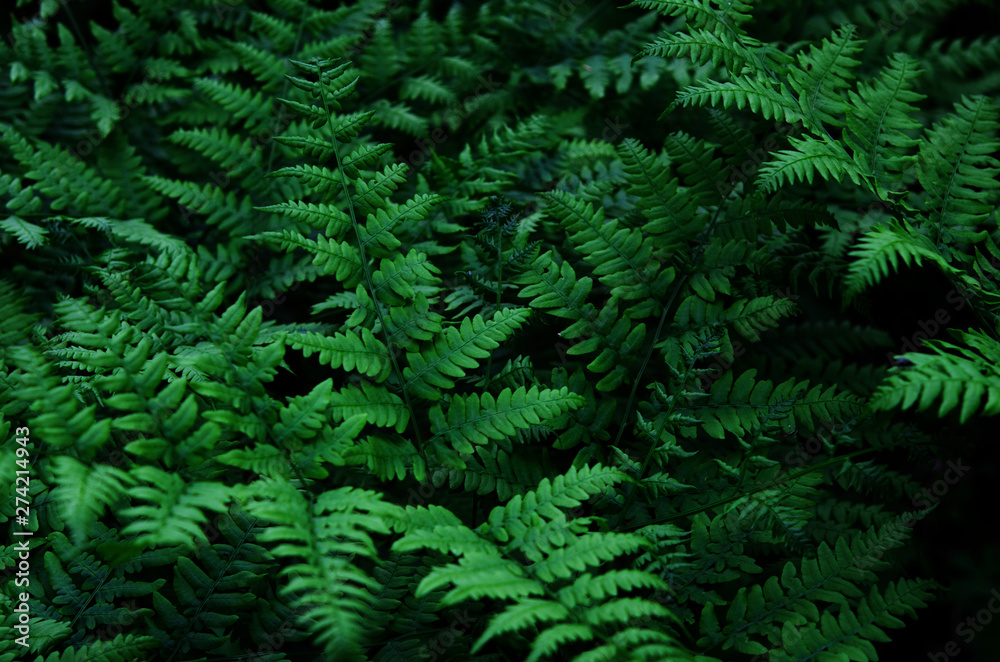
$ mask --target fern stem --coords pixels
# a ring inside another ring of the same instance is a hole
[[[635,399],[641,377],[650,361],[658,338],[665,322],[666,317],[676,297],[682,289],[689,275],[685,274],[674,289],[662,312],[654,335],[639,371],[633,380],[631,392],[626,407],[624,416],[613,446],[618,446],[633,409]],[[655,439],[644,459],[637,481],[641,481],[656,445]],[[635,489],[631,490],[622,510],[622,517],[624,518],[633,500],[638,484]]]
[[[187,626],[182,634],[174,640],[178,642],[182,642],[186,640],[189,633],[193,626],[197,621],[197,616],[203,612],[210,598],[216,595],[217,587],[224,577],[230,576],[230,568],[236,560],[239,549],[246,541],[259,518],[255,518],[249,527],[244,533],[244,537],[229,557],[222,571],[217,574],[211,587],[201,600],[193,616],[187,620]],[[166,662],[170,662],[181,648],[178,644],[172,651]],[[310,513],[314,512],[313,508],[314,504],[311,492],[309,492],[310,502],[311,506]],[[298,471],[298,467],[293,463],[293,467]]]
[[[86,56],[91,68],[97,77],[98,82],[105,97],[109,99],[112,97],[101,69],[97,67],[97,65],[90,48],[86,46],[86,42],[80,29],[69,3],[64,3],[65,8],[74,32]]]
[[[653,454],[659,443],[660,435],[665,424],[673,412],[675,402],[671,401],[669,406],[658,427],[645,456],[634,486],[627,497],[621,512],[621,520],[624,520],[639,488],[639,484],[646,473]],[[662,315],[654,339],[658,335],[665,319],[666,312],[680,288],[679,286],[665,308]],[[634,382],[628,405],[626,411],[626,415],[631,412],[631,408],[638,384],[638,377]],[[651,353],[655,345],[655,341],[651,344],[642,369],[651,358]],[[620,429],[614,445],[616,447],[625,427],[623,423]]]
[[[497,290],[496,307],[498,313],[501,307],[502,285],[502,247],[503,225],[498,223],[497,266]],[[486,378],[486,388],[490,384],[492,373],[492,364],[493,352],[490,352],[487,363]]]
[[[757,443],[762,432],[763,428],[763,422],[762,425],[756,428],[750,442],[750,447],[746,450],[738,467],[739,475],[736,487],[737,492],[741,492],[745,478],[747,465],[750,459],[753,455],[757,447]]]
[[[403,375],[396,359],[393,343],[383,316],[372,280],[365,253],[364,246],[359,230],[353,201],[347,186],[346,176],[339,153],[339,143],[324,87],[323,71],[319,64],[315,64],[324,106],[333,139],[333,150],[341,180],[343,191],[346,198],[359,251],[361,264],[369,294],[372,298],[393,369],[399,384],[417,440],[417,445],[423,464],[423,473],[428,467],[426,452],[415,411],[409,397]]]
[[[305,11],[299,19],[298,31],[293,52],[298,56],[305,20]],[[269,151],[267,167],[265,172],[271,172],[273,165],[277,141],[272,139]],[[284,105],[279,105],[277,122],[276,123],[276,131],[281,124],[284,118],[285,109]],[[289,80],[286,78],[282,88],[281,98],[286,97],[289,83]]]
[[[111,99],[112,95],[106,81],[102,70],[98,67],[93,55],[91,48],[87,47],[81,31],[69,3],[65,3],[65,8],[74,32],[80,44],[86,55],[88,61],[97,78],[103,94],[107,99]],[[131,179],[126,176],[122,179],[127,189],[129,198],[135,203],[137,199],[136,194]],[[107,137],[105,135],[101,142]],[[115,215],[112,211],[111,215]]]
[[[632,387],[620,428],[613,445],[617,447],[633,409],[636,394],[641,377],[648,365],[663,327],[668,312],[677,296],[681,291],[690,274],[684,274],[676,284],[661,314],[658,325],[641,366],[633,381]],[[717,221],[725,200],[724,198],[717,207],[710,221],[703,230],[707,239]],[[656,445],[654,441],[647,453],[637,480],[641,480]],[[623,519],[635,495],[635,490],[632,490],[622,512]],[[706,243],[695,248],[703,253],[708,244]]]

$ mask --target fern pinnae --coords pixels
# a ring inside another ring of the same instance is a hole
[[[198,615],[205,611],[206,606],[211,598],[216,596],[216,590],[222,580],[225,576],[225,571],[217,576],[210,590],[202,597],[194,616],[187,620],[187,625],[185,629],[178,638],[178,641],[186,641],[189,633],[196,623]],[[248,528],[245,532],[241,544],[249,539],[251,532],[260,518],[254,517]],[[225,567],[226,571],[232,565],[237,562],[237,549],[234,549]],[[176,654],[182,649],[176,645],[165,662],[171,662]],[[314,501],[310,491],[310,508],[314,507]]]
[[[110,98],[110,93],[101,67],[98,67],[94,59],[91,49],[86,47],[87,42],[83,36],[71,7],[67,5],[66,8],[69,19],[77,39],[83,48],[91,68],[96,75],[100,86],[105,97]]]
[[[685,273],[677,282],[662,312],[648,350],[641,366],[633,381],[632,387],[624,416],[613,446],[618,446],[633,409],[636,394],[641,377],[650,361],[666,319],[667,314],[677,296],[682,290],[690,275]],[[649,448],[643,462],[638,479],[641,480],[657,446],[655,438]],[[706,237],[711,236],[711,231],[718,219],[723,206],[718,204],[711,220],[704,230]],[[622,518],[626,516],[636,491],[632,489],[622,511]],[[697,247],[695,251],[702,252],[707,248],[708,243]]]
[[[623,526],[620,530],[627,531],[637,529],[651,524],[655,524],[688,518],[693,515],[727,504],[754,493],[773,488],[776,485],[769,483],[764,483],[748,489],[745,493],[737,493],[729,497],[724,498],[705,505],[690,509],[682,513],[651,518],[640,523]],[[814,465],[807,467],[788,476],[782,482],[794,481],[807,474],[814,472],[855,457],[884,449],[879,447],[869,447],[834,457]]]
[[[998,80],[983,64],[1000,60],[1000,42],[929,46],[941,11],[923,15],[877,40],[879,16],[848,0],[859,28],[806,14],[779,22],[749,0],[625,0],[647,12],[621,29],[581,29],[580,16],[547,13],[552,40],[532,46],[523,38],[547,19],[529,0],[504,2],[505,17],[451,6],[446,20],[425,1],[393,18],[383,0],[360,0],[331,11],[297,0],[162,13],[153,0],[117,3],[104,27],[76,19],[49,0],[0,47],[0,143],[8,148],[0,179],[12,217],[0,223],[7,272],[0,285],[0,436],[21,424],[48,447],[32,477],[40,590],[30,600],[45,629],[31,654],[80,659],[222,659],[269,642],[273,659],[460,660],[672,661],[876,659],[875,648],[924,602],[929,584],[885,579],[912,570],[911,556],[882,560],[922,516],[940,517],[940,508],[896,516],[892,507],[922,488],[896,464],[930,467],[956,439],[930,435],[934,413],[981,432],[1000,411],[1000,250],[994,245],[1000,177]],[[929,339],[897,370],[865,360],[893,344],[882,328],[830,324],[840,303],[884,285],[919,261],[959,314],[920,324]],[[617,140],[646,100],[662,109],[671,106],[721,112],[711,133],[640,124]],[[544,188],[550,204],[477,222],[488,198]],[[495,351],[542,315],[556,347],[523,343],[508,361]],[[435,124],[443,130],[407,161],[372,136],[426,134]],[[915,104],[914,61],[930,73],[926,101]],[[134,633],[108,639],[100,626],[128,616]],[[899,410],[916,410],[912,424],[879,425]],[[784,333],[778,322],[795,312],[808,320]],[[17,549],[1,545],[0,566],[16,563]],[[63,145],[86,128],[90,148]],[[626,52],[646,43],[630,72]],[[533,94],[542,85],[572,96]],[[223,512],[232,498],[248,510]]]
[[[91,601],[95,600],[106,583],[112,574],[113,568],[108,567],[106,572],[101,576],[98,584],[90,592],[85,603],[81,607],[70,622],[71,629],[85,613]],[[126,539],[126,543],[132,542],[139,534],[133,534]]]
[[[331,64],[336,60],[329,60],[325,62],[314,60],[312,66],[318,76],[319,95],[322,99],[333,139],[334,147],[333,151],[350,215],[360,255],[360,260],[369,293],[373,300],[375,311],[379,321],[394,373],[400,385],[406,406],[409,411],[423,466],[419,473],[425,472],[428,465],[425,448],[418,421],[407,391],[405,380],[398,364],[391,336],[379,305],[376,292],[368,264],[352,198],[347,186],[347,179],[339,153],[339,141],[336,134],[336,129],[325,90],[323,64]]]

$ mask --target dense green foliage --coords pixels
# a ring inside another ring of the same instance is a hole
[[[335,9],[309,0],[38,2],[21,1],[8,38],[0,43],[0,247],[0,471],[5,491],[0,517],[13,531],[30,530],[30,587],[15,582],[22,538],[4,540],[0,660],[631,660],[869,660],[936,595],[936,578],[910,576],[894,555],[932,509],[915,498],[924,486],[902,467],[955,457],[926,421],[953,416],[963,425],[1000,412],[999,102],[999,38],[935,42],[932,28],[954,3],[929,1],[910,12],[879,3],[638,0],[625,7],[552,0],[457,4],[359,0]],[[975,317],[975,325],[929,341],[895,367],[863,357],[905,354],[883,328],[853,322],[847,314],[909,264],[935,269]],[[18,644],[18,595],[27,589],[31,618],[28,648]],[[17,524],[14,505],[31,504],[27,525]]]

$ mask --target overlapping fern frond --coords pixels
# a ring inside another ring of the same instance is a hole
[[[888,420],[898,410],[930,411],[968,426],[1000,412],[998,209],[997,39],[932,44],[925,30],[949,5],[933,2],[900,33],[876,36],[888,5],[841,5],[857,26],[796,15],[782,21],[741,0],[637,0],[621,11],[553,0],[499,0],[483,7],[353,0],[334,10],[301,0],[207,2],[167,11],[153,0],[120,1],[88,26],[72,3],[45,1],[0,44],[0,251],[0,472],[4,502],[31,509],[0,508],[0,522],[30,532],[32,641],[19,651],[15,615],[0,623],[0,660],[142,660],[162,651],[169,662],[262,655],[270,660],[622,660],[877,659],[879,648],[939,587],[906,576],[894,553],[931,509],[902,514],[892,505],[921,489],[886,450],[900,446],[921,462],[944,456],[944,446],[924,429]],[[893,343],[884,327],[833,318],[836,309],[911,267],[933,264],[982,326],[929,341],[890,370],[867,359]],[[0,546],[0,568],[18,567],[22,546]],[[23,602],[11,571],[0,602]]]

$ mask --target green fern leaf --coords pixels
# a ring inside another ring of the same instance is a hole
[[[852,150],[854,161],[876,194],[883,200],[889,199],[890,187],[899,187],[904,181],[904,171],[916,161],[916,156],[906,154],[905,150],[918,144],[919,140],[907,136],[906,132],[921,128],[920,123],[913,119],[918,110],[912,105],[926,96],[911,90],[915,80],[922,72],[917,61],[903,53],[895,53],[889,64],[872,83],[861,83],[857,92],[849,91],[849,112],[842,140]]]
[[[313,332],[303,333],[289,333],[284,336],[292,348],[302,350],[307,358],[315,352],[319,352],[319,361],[332,367],[360,373],[381,382],[387,378],[391,370],[391,365],[387,348],[369,329],[362,327],[360,333],[350,330],[345,333],[336,333],[332,337]]]
[[[797,57],[798,66],[790,67],[788,79],[791,87],[799,96],[799,106],[806,116],[813,118],[813,124],[818,126],[820,122],[833,126],[843,126],[849,109],[841,91],[847,91],[855,75],[853,70],[861,64],[857,57],[865,46],[863,41],[853,39],[856,27],[845,23],[829,41],[824,38],[820,47],[811,46],[808,54],[800,53]]]
[[[135,519],[123,531],[124,535],[139,534],[134,541],[135,546],[152,545],[185,545],[191,547],[196,539],[209,542],[200,525],[209,521],[203,510],[224,512],[233,491],[219,482],[205,481],[187,483],[179,476],[151,466],[139,466],[129,472],[136,479],[150,484],[136,486],[129,489],[129,496],[150,501],[155,505],[133,506],[122,511],[123,516]]]
[[[661,117],[672,112],[675,108],[697,105],[705,105],[718,106],[721,102],[722,108],[727,109],[734,105],[739,109],[747,108],[767,119],[777,119],[789,124],[801,122],[809,126],[809,120],[803,115],[798,102],[790,93],[782,82],[775,87],[768,81],[741,76],[735,76],[733,82],[708,81],[683,88]]]
[[[1000,127],[1000,105],[985,96],[964,97],[954,105],[955,110],[927,132],[926,140],[921,141],[918,162],[918,179],[928,194],[925,206],[928,212],[928,219],[936,234],[947,239],[946,230],[966,226],[977,227],[984,223],[997,206],[1000,186],[1000,160],[993,156],[1000,148],[997,132]]]
[[[453,379],[465,376],[466,370],[477,367],[479,360],[487,358],[492,350],[525,322],[530,314],[530,309],[516,308],[497,311],[490,322],[485,322],[480,315],[463,319],[460,328],[448,327],[438,339],[421,353],[407,353],[407,359],[409,364],[403,371],[406,388],[420,397],[432,400],[441,399],[441,389],[449,389],[455,386]]]
[[[890,265],[893,271],[900,271],[900,257],[904,264],[921,266],[925,259],[935,264],[948,276],[958,276],[958,271],[951,267],[929,239],[915,230],[908,222],[904,220],[902,224],[892,223],[875,227],[864,235],[859,243],[859,247],[850,252],[857,259],[850,264],[845,282],[844,300],[850,301],[865,288],[876,284],[890,274]]]
[[[474,394],[467,397],[453,396],[447,403],[447,419],[440,405],[435,405],[429,412],[432,432],[447,439],[459,453],[471,453],[475,450],[472,444],[486,444],[490,439],[499,440],[511,436],[519,429],[527,429],[546,420],[582,406],[585,402],[582,396],[569,392],[567,388],[540,390],[533,385],[529,390],[522,386],[516,390],[504,389],[495,399],[490,393]]]
[[[895,373],[873,394],[870,406],[875,409],[909,408],[915,404],[921,412],[940,400],[937,416],[942,417],[961,404],[959,419],[963,424],[978,412],[990,417],[1000,412],[1000,374],[995,367],[998,354],[998,344],[983,333],[974,331],[967,333],[955,331],[956,336],[978,348],[979,352],[962,348],[939,339],[924,340],[924,345],[935,353],[931,354],[908,353],[904,356],[914,365]],[[956,351],[962,355],[949,354],[948,349]],[[981,402],[984,395],[987,399],[985,405]]]

